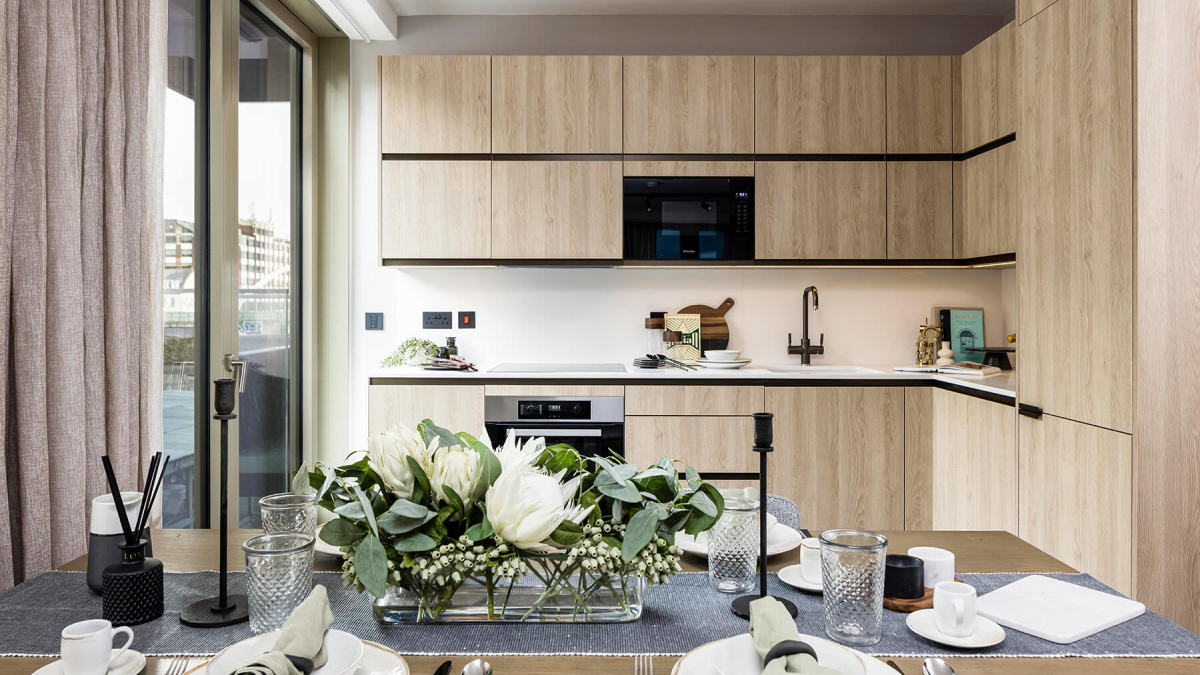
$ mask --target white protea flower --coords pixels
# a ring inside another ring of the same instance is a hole
[[[482,464],[479,454],[475,451],[457,445],[452,447],[436,449],[432,462],[432,471],[429,476],[432,489],[442,503],[449,503],[445,490],[448,485],[461,499],[468,510],[482,477]]]
[[[580,481],[578,477],[564,483],[560,481],[566,470],[551,476],[533,464],[545,448],[545,438],[532,439],[522,444],[511,434],[506,442],[496,453],[502,466],[500,475],[486,493],[486,512],[497,538],[523,550],[536,553],[554,553],[564,550],[548,538],[565,519],[579,524],[590,513],[591,507],[583,508],[573,503]]]
[[[428,447],[418,432],[404,425],[399,425],[389,430],[371,436],[368,440],[368,458],[389,491],[399,498],[411,499],[415,483],[415,478],[407,461],[407,457],[413,457],[428,474],[432,448]]]

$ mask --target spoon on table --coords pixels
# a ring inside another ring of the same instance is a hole
[[[948,664],[944,660],[934,657],[925,659],[922,666],[922,671],[924,675],[955,675],[956,671]]]
[[[462,670],[462,675],[493,675],[493,671],[492,668],[488,662],[482,659],[477,659],[468,663]]]

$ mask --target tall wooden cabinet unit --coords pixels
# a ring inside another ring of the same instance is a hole
[[[963,135],[962,150],[967,151],[1016,131],[1016,67],[1016,25],[1010,23],[965,54],[961,58],[962,113]]]
[[[884,153],[887,149],[887,133],[886,62],[883,56],[761,56],[754,60],[754,151],[760,154],[819,153]]]
[[[1020,133],[1017,140],[1019,171],[1018,281],[1020,340],[1019,394],[1021,401],[1060,417],[1125,432],[1133,430],[1133,149],[1132,14],[1130,0],[1059,0],[1020,26]]]
[[[622,58],[617,56],[493,56],[492,61],[492,151],[496,153],[621,153],[622,147]]]
[[[619,259],[622,254],[621,230],[622,226],[622,166],[620,161],[497,161],[492,163],[493,193],[491,215],[492,257],[499,259]]]
[[[916,530],[1005,530],[1018,535],[1018,493],[1017,414],[1014,406],[939,389],[913,387],[905,390],[905,528]]]
[[[767,162],[756,162],[756,220],[755,225],[756,257],[760,259],[876,259],[887,257],[886,170],[885,162],[814,161],[810,162]]]
[[[381,149],[382,153],[487,153],[491,151],[491,56],[436,56],[380,56],[380,115]]]
[[[973,258],[1016,252],[1017,248],[1017,150],[1013,142],[966,159],[963,163],[962,209],[962,257]]]
[[[624,58],[624,153],[750,153],[754,151],[754,56],[629,56]]]
[[[1132,593],[1132,489],[1132,436],[1048,415],[1038,419],[1020,416],[1019,433],[1020,537],[1074,567],[1091,574],[1101,581],[1126,594]]]
[[[447,386],[425,385],[373,385],[368,387],[368,434],[375,434],[385,431],[398,424],[403,424],[415,429],[422,420],[431,419],[441,426],[455,431],[482,432],[484,421],[484,387],[480,385],[451,385]]]
[[[855,527],[876,530],[904,529],[904,389],[891,387],[767,387],[766,410],[775,414],[774,436],[775,450],[769,457],[772,491],[796,501],[802,525],[814,531],[840,527]]]

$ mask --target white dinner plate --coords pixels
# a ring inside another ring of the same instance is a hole
[[[715,361],[701,357],[696,359],[695,362],[699,366],[710,369],[737,369],[749,364],[752,360],[747,358],[728,361]]]
[[[974,633],[965,637],[950,636],[940,631],[936,624],[934,609],[924,609],[909,614],[906,620],[907,625],[912,631],[925,638],[938,643],[954,647],[968,649],[978,649],[993,646],[1003,641],[1006,636],[1004,629],[995,622],[980,615],[976,616]]]
[[[764,672],[762,660],[754,648],[752,635],[746,633],[725,641],[714,655],[714,664],[719,675],[760,675]],[[866,666],[857,653],[830,641],[812,636],[802,635],[797,639],[810,645],[817,653],[817,664],[837,670],[841,675],[866,675]]]
[[[790,551],[799,547],[804,537],[794,529],[780,523],[778,523],[773,527],[768,528],[767,555],[772,556]],[[683,532],[678,532],[675,537],[675,542],[684,552],[701,557],[708,558],[707,545],[708,532],[702,532],[694,537]]]
[[[326,542],[320,538],[320,534],[321,528],[325,525],[321,525],[316,528],[315,535],[314,550],[317,552],[341,558],[344,554],[340,548]]]
[[[146,662],[145,656],[137,651],[130,649],[111,663],[106,675],[135,675],[141,672],[145,666]],[[62,660],[56,660],[35,671],[33,675],[67,675]],[[114,653],[119,650],[113,650]]]
[[[364,650],[362,658],[354,675],[410,675],[410,671],[406,662],[400,654],[382,645],[368,641],[363,641]],[[190,671],[185,675],[207,675],[206,663]]]
[[[364,655],[364,644],[362,640],[348,633],[338,630],[328,630],[325,635],[325,646],[328,659],[324,666],[313,671],[313,675],[347,675],[354,673]],[[208,663],[203,671],[204,675],[229,675],[258,655],[270,651],[278,637],[279,631],[272,631],[239,642],[221,651]]]
[[[802,565],[796,564],[782,568],[777,574],[780,580],[795,588],[808,592],[820,594],[823,593],[823,582],[820,578],[814,582],[805,578],[802,573]]]
[[[726,643],[740,639],[747,640],[752,649],[752,642],[748,633],[734,638],[712,642],[693,650],[677,661],[671,672],[672,675],[723,675],[717,668],[716,663]],[[895,671],[883,662],[854,650],[840,646],[825,639],[801,634],[798,639],[809,643],[820,654],[823,647],[818,646],[818,642],[825,642],[850,652],[858,657],[862,669],[853,672],[865,673],[865,675],[896,675]],[[762,673],[760,661],[759,668],[755,673]]]

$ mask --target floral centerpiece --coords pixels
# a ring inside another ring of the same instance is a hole
[[[643,470],[617,457],[584,457],[569,445],[547,446],[543,438],[523,441],[512,435],[502,447],[493,449],[486,438],[447,431],[426,419],[414,430],[402,425],[372,437],[365,457],[337,468],[318,464],[308,475],[319,505],[338,515],[321,529],[320,538],[344,551],[344,581],[375,596],[375,615],[382,621],[486,620],[623,621],[640,617],[642,588],[664,582],[680,569],[673,535],[680,530],[695,535],[712,527],[725,508],[721,494],[689,467],[684,470],[685,490],[675,463],[667,458]]]

